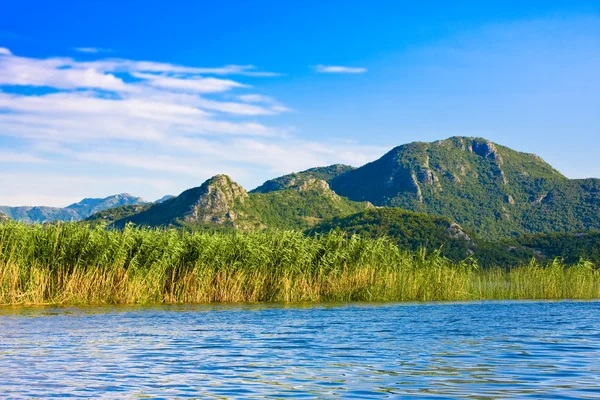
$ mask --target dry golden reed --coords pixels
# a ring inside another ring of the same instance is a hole
[[[335,233],[313,237],[290,231],[258,232],[239,234],[191,233],[173,229],[167,230],[142,229],[127,227],[122,231],[108,230],[101,227],[91,228],[79,224],[37,225],[7,223],[0,226],[0,304],[92,304],[250,302],[355,301],[410,301],[500,299],[587,299],[600,297],[600,271],[586,261],[568,267],[557,260],[545,265],[533,263],[508,270],[502,269],[480,269],[471,259],[455,264],[435,253],[401,251],[390,240],[365,238]]]

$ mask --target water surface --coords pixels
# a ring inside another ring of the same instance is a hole
[[[0,393],[2,397],[113,397],[330,398],[440,397],[597,398],[600,394],[600,302],[478,302],[469,303],[385,304],[286,306],[179,306],[155,307],[45,308],[0,308]]]

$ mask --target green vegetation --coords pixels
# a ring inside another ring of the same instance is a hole
[[[327,233],[333,230],[374,238],[374,239],[388,237],[402,250],[416,251],[422,248],[432,250],[440,250],[442,256],[458,261],[465,259],[470,255],[470,248],[471,238],[458,225],[454,224],[446,218],[408,211],[397,208],[385,208],[370,209],[353,215],[331,219],[324,222],[307,231],[308,234]]]
[[[529,263],[533,259],[543,263],[558,258],[569,264],[577,263],[582,257],[600,266],[600,232],[573,233],[532,234],[520,235],[514,238],[497,241],[486,241],[462,230],[462,228],[443,217],[438,217],[392,208],[383,207],[364,211],[360,213],[325,221],[308,230],[307,234],[326,233],[335,230],[352,234],[359,234],[366,237],[376,238],[389,237],[400,249],[414,251],[425,248],[431,251],[439,250],[441,255],[457,262],[469,257],[475,260],[483,267],[492,267],[496,266],[506,268]]]
[[[582,258],[590,261],[600,266],[600,232],[587,232],[585,233],[561,233],[521,235],[513,239],[496,242],[487,242],[479,241],[475,253],[479,262],[483,265],[514,265],[534,258],[542,262],[558,258],[567,263],[575,263]]]
[[[128,205],[116,207],[101,211],[94,214],[84,220],[88,224],[93,225],[102,224],[109,225],[119,220],[130,217],[148,209],[153,205],[151,204],[141,204],[139,205]]]
[[[400,207],[409,210],[447,217],[484,239],[493,240],[505,239],[524,233],[570,232],[600,228],[600,179],[569,180],[535,155],[518,152],[479,138],[454,137],[449,139],[430,143],[413,143],[397,147],[379,159],[364,166],[337,176],[330,183],[332,189],[340,195],[356,201],[368,201],[377,206]]]
[[[171,229],[167,230],[138,229],[128,226],[121,231],[87,227],[79,224],[31,225],[10,222],[0,225],[0,304],[62,304],[214,302],[299,301],[417,301],[440,300],[600,298],[600,271],[591,263],[583,261],[569,267],[555,260],[546,265],[530,264],[508,270],[495,268],[483,269],[470,262],[452,262],[436,253],[405,252],[385,238],[375,239],[352,236],[337,232],[312,237],[289,231],[256,232],[229,234],[213,234]]]

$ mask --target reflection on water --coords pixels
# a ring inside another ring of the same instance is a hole
[[[82,397],[197,397],[358,398],[412,396],[435,397],[531,397],[596,398],[600,392],[600,302],[485,302],[475,303],[312,306],[308,307],[254,306],[206,306],[0,309],[0,392],[3,397],[55,397],[59,395]]]

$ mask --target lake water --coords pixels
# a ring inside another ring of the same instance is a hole
[[[600,302],[477,302],[472,303],[375,304],[292,306],[198,306],[63,308],[0,308],[0,397],[55,397],[61,395],[76,397],[220,397],[335,398],[435,397],[600,398]]]

